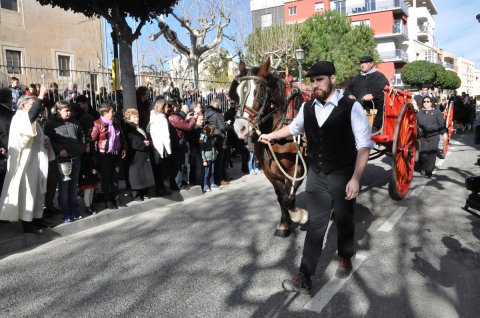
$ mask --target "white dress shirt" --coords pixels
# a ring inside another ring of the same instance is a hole
[[[372,134],[370,125],[363,108],[360,103],[355,102],[352,108],[351,115],[351,125],[355,140],[357,150],[361,148],[373,148],[374,144],[371,138],[371,134]],[[324,124],[342,97],[335,89],[323,106],[316,98],[314,102],[314,109],[317,122],[320,128]],[[305,103],[303,103],[297,115],[289,126],[291,135],[298,135],[304,133],[304,109]]]

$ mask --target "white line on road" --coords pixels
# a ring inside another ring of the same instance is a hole
[[[338,291],[340,291],[343,286],[349,278],[344,279],[333,276],[320,290],[304,307],[304,309],[315,312],[320,313]],[[361,265],[367,257],[362,254],[357,254],[351,263],[353,267],[351,276]]]
[[[399,221],[403,214],[407,211],[408,207],[399,207],[388,219],[377,231],[386,232],[390,232],[398,221]]]

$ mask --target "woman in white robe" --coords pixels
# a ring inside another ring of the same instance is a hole
[[[54,155],[47,143],[42,129],[37,120],[42,107],[42,100],[32,95],[24,95],[18,101],[18,109],[12,120],[9,133],[7,171],[4,184],[0,198],[0,219],[12,222],[22,220],[25,232],[34,232],[32,220],[41,218],[43,213],[43,206],[48,170],[49,153],[51,159]],[[42,98],[47,90],[43,86],[40,94]]]

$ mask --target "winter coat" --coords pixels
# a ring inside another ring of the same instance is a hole
[[[61,150],[65,149],[70,157],[80,157],[84,151],[85,139],[82,128],[80,126],[76,121],[70,120],[65,121],[56,116],[47,121],[45,128],[45,135],[49,137],[56,156],[58,156]]]
[[[144,135],[133,125],[127,123],[124,127],[124,131],[128,146],[127,154],[125,158],[125,166],[128,171],[129,181],[131,189],[135,190],[148,188],[154,185],[153,171],[150,160],[150,147],[145,146],[146,135]]]
[[[215,138],[208,138],[203,132],[200,136],[200,147],[201,151],[202,159],[203,162],[208,161],[214,161],[217,159],[218,151],[214,145],[215,143]]]
[[[94,125],[91,134],[92,141],[96,143],[96,150],[101,153],[105,153],[107,149],[105,149],[108,139],[108,125],[104,123],[100,118],[94,122]],[[120,137],[121,151],[126,150],[127,148],[125,137],[121,127],[115,119],[113,123],[116,130],[120,130]]]

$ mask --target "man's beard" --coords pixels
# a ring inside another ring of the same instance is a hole
[[[322,89],[317,89],[315,93],[315,97],[321,102],[324,103],[326,100],[330,95],[333,89],[333,85],[330,80],[326,91],[325,91]]]

